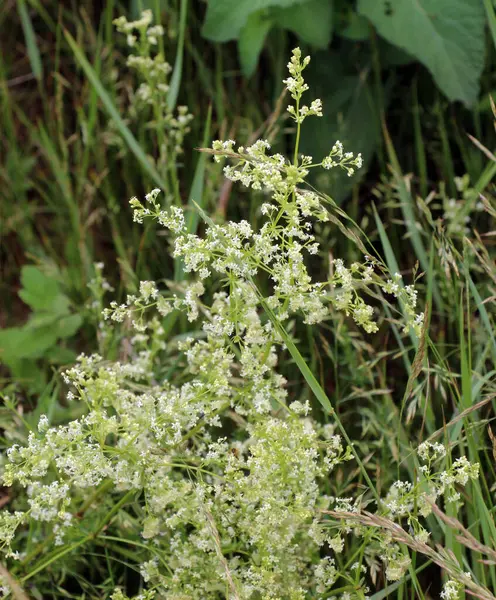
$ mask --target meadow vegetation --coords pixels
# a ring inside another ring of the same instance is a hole
[[[496,17],[489,0],[474,7],[449,70],[421,48],[398,39],[385,16],[421,19],[406,0],[380,14],[369,1],[359,0],[355,12],[336,0],[334,41],[327,1],[306,0],[308,23],[296,2],[271,3],[257,12],[244,1],[230,14],[224,0],[201,3],[105,3],[101,12],[85,2],[72,12],[57,3],[17,0],[15,19],[0,8],[1,44],[15,49],[0,55],[2,296],[0,343],[2,478],[0,593],[16,600],[52,598],[298,600],[331,598],[344,600],[496,598],[496,442],[491,428],[496,404],[495,264],[494,107]],[[452,31],[438,24],[441,48],[450,47]],[[461,23],[468,1],[452,8]]]

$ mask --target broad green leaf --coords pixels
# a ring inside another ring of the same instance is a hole
[[[67,297],[61,293],[58,282],[44,273],[34,265],[23,266],[21,273],[21,281],[23,288],[19,293],[20,298],[35,311],[39,311],[55,313],[67,313],[69,308],[69,301]]]
[[[363,41],[368,39],[370,34],[370,26],[367,19],[353,11],[348,16],[346,25],[338,31],[340,36],[353,41]]]
[[[490,0],[484,0],[484,5],[486,12],[487,17],[487,21],[493,42],[494,47],[496,48],[496,4]]]
[[[59,339],[68,338],[75,334],[82,324],[82,317],[76,314],[67,316],[49,315],[40,316],[35,314],[23,327],[14,327],[0,331],[0,361],[8,365],[14,361],[26,358],[34,359],[42,357],[51,351],[56,345]]]
[[[332,0],[311,0],[302,4],[296,4],[287,8],[281,9],[274,11],[274,20],[280,26],[293,32],[302,40],[311,45],[317,48],[326,48],[331,41],[333,25],[332,21],[333,17],[333,5]]]
[[[288,7],[305,1],[303,0],[237,0],[237,3],[230,0],[209,0],[205,19],[202,30],[202,34],[207,38],[213,41],[222,42],[238,38],[242,29],[247,22],[250,15],[264,8],[279,7]]]
[[[77,353],[70,349],[64,347],[60,345],[56,345],[49,349],[48,350],[43,357],[51,363],[60,364],[65,364],[74,363],[77,357]]]
[[[57,335],[53,326],[47,325],[46,326],[33,328],[28,327],[7,329],[0,331],[0,361],[8,365],[13,361],[19,360],[25,358],[38,358],[42,356],[45,351],[56,343],[57,339]]]
[[[378,48],[381,59],[381,66],[384,68],[401,66],[413,63],[416,59],[410,54],[401,48],[390,43],[383,38],[378,38]]]
[[[22,343],[27,337],[22,328],[13,327],[13,328],[4,329],[0,330],[0,364],[8,364],[14,360],[18,359],[18,348],[22,347]]]
[[[283,8],[275,7],[268,9],[264,8],[249,16],[246,24],[241,31],[239,36],[238,49],[243,73],[248,77],[252,75],[255,69],[266,37],[272,26],[277,26],[292,31],[303,41],[317,48],[326,48],[330,42],[332,34],[332,21],[333,13],[332,0],[307,0],[307,1]]]
[[[81,316],[77,314],[66,316],[58,320],[55,328],[54,328],[56,335],[60,338],[65,338],[70,337],[75,334],[82,324],[83,320]]]
[[[485,16],[483,4],[480,0],[397,0],[387,3],[376,0],[358,0],[358,12],[368,18],[384,38],[403,49],[415,57],[427,67],[432,74],[437,85],[451,101],[460,100],[470,106],[476,101],[479,91],[479,80],[484,64],[485,36]]]
[[[273,24],[273,20],[268,16],[267,11],[263,10],[250,15],[246,24],[243,28],[240,33],[238,44],[238,49],[240,62],[243,73],[246,77],[250,77],[253,73],[257,65],[260,53],[263,47],[266,36]]]
[[[36,395],[42,392],[46,385],[46,376],[43,370],[37,365],[36,360],[30,359],[13,359],[8,363],[8,367],[11,373],[12,379],[19,383],[22,383],[25,389],[31,394]]]

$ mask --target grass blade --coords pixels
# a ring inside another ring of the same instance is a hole
[[[207,157],[207,153],[200,153],[199,159],[196,167],[189,198],[188,206],[190,209],[187,219],[187,228],[189,233],[196,233],[199,220],[199,213],[194,208],[192,204],[194,200],[195,204],[203,209],[205,205],[205,201],[203,192],[205,172]],[[209,106],[202,144],[202,147],[207,147],[210,135],[212,108],[213,107]]]
[[[95,71],[71,34],[66,30],[64,30],[65,37],[77,61],[83,70],[86,76],[96,91],[109,115],[114,121],[120,133],[131,151],[135,156],[146,172],[161,189],[166,189],[167,185],[148,158],[136,139],[119,114],[111,98],[103,86]]]
[[[423,271],[428,272],[429,266],[429,260],[420,234],[417,228],[414,207],[414,203],[412,195],[405,182],[397,156],[389,133],[384,125],[383,127],[385,140],[395,182],[398,188],[398,192],[400,200],[401,208],[406,227],[408,231],[413,248]],[[442,311],[443,305],[443,301],[436,282],[434,282],[432,291],[434,300],[439,310]]]
[[[25,38],[27,51],[33,74],[38,81],[41,81],[43,74],[43,69],[39,51],[33,26],[24,0],[17,0],[17,6]]]
[[[495,330],[491,323],[489,316],[482,299],[467,269],[466,270],[466,277],[469,284],[470,290],[475,301],[478,310],[480,314],[481,320],[486,330],[489,337],[487,338],[491,341],[493,359],[496,365],[496,343]]]
[[[187,0],[181,0],[178,43],[174,70],[170,82],[170,86],[167,98],[168,109],[173,110],[176,106],[182,75],[185,33],[187,21]]]
[[[487,17],[487,21],[493,42],[495,49],[496,47],[496,14],[495,7],[492,0],[484,0],[484,5],[486,12]]]
[[[378,228],[379,235],[383,248],[388,268],[391,274],[399,273],[400,269],[391,244],[385,229],[376,209],[375,205],[373,205],[373,210],[377,228]],[[414,332],[411,329],[409,333],[414,348],[418,348],[418,339]],[[398,283],[403,287],[402,280]]]

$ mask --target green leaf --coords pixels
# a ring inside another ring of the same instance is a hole
[[[480,0],[398,0],[388,3],[375,0],[358,0],[358,11],[372,22],[380,34],[390,42],[414,56],[428,68],[438,86],[451,101],[460,100],[470,106],[476,101],[479,91],[479,80],[484,64],[485,37],[484,33],[485,23],[484,7]]]
[[[37,311],[66,314],[69,310],[69,301],[67,297],[61,293],[58,282],[44,273],[34,265],[23,266],[21,273],[21,281],[23,288],[19,293],[20,298],[35,311]]]
[[[47,315],[41,316],[36,314],[22,327],[17,327],[6,329],[0,331],[0,361],[10,366],[12,362],[27,358],[34,359],[44,356],[56,346],[58,340],[73,336],[81,326],[83,321],[80,315],[70,315],[61,317],[57,315]]]
[[[75,315],[70,315],[58,320],[56,326],[54,330],[58,338],[65,338],[70,337],[75,334],[82,324],[83,320],[81,316],[77,314],[73,314]]]
[[[238,44],[238,49],[241,67],[245,77],[250,77],[253,73],[256,67],[266,36],[273,24],[273,20],[269,18],[266,11],[262,10],[250,15],[246,24],[241,31]]]
[[[390,43],[386,40],[382,38],[378,38],[378,48],[381,59],[381,66],[384,68],[402,66],[415,62],[415,58],[410,54],[401,48]]]
[[[247,22],[250,15],[264,8],[277,7],[288,7],[302,2],[305,0],[237,0],[237,3],[230,0],[209,0],[205,19],[202,30],[203,36],[213,41],[222,42],[234,39],[238,39],[241,31]]]
[[[42,64],[34,30],[25,1],[26,0],[18,0],[17,3],[18,10],[25,38],[27,51],[33,74],[38,81],[42,80],[43,72]]]
[[[331,41],[333,25],[333,5],[332,0],[311,0],[302,4],[296,4],[290,7],[274,11],[274,20],[280,26],[293,32],[305,42],[317,48],[326,48]]]
[[[49,349],[48,349],[44,356],[45,359],[51,363],[58,364],[67,364],[74,363],[77,357],[77,353],[70,349],[64,347],[60,345],[56,345]]]
[[[496,48],[496,5],[490,0],[484,0],[484,5],[486,12],[487,17],[487,21],[493,42],[494,47]]]
[[[169,109],[174,109],[176,105],[182,76],[183,65],[184,43],[188,12],[187,9],[188,4],[187,0],[181,0],[178,44],[177,45],[176,56],[174,68],[170,83],[169,91],[167,97],[167,104]]]
[[[303,41],[317,48],[324,48],[329,45],[332,35],[332,23],[333,11],[332,0],[308,0],[286,7],[274,7],[269,9],[265,8],[251,14],[248,19],[239,36],[238,48],[242,70],[246,77],[251,76],[255,70],[266,36],[273,25],[292,31]]]
[[[10,366],[10,363],[24,358],[38,358],[42,356],[45,351],[56,343],[57,337],[54,327],[46,325],[42,327],[31,328],[27,326],[20,328],[11,328],[0,331],[0,361]]]
[[[340,36],[353,41],[363,41],[368,39],[370,34],[368,20],[364,17],[352,11],[348,16],[346,25],[338,31]]]
[[[46,376],[42,369],[38,367],[36,361],[32,359],[13,359],[8,365],[13,380],[22,384],[29,394],[37,395],[42,392],[46,385]]]
[[[27,359],[31,361],[45,356],[53,350],[59,339],[70,337],[81,327],[83,321],[81,316],[77,314],[70,314],[70,301],[60,290],[58,282],[33,265],[22,267],[21,280],[23,288],[18,294],[33,310],[28,321],[21,327],[14,327],[0,331],[0,361],[6,364],[11,370],[14,376],[18,369],[22,367],[21,363]]]

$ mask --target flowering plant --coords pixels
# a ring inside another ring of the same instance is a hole
[[[316,324],[332,317],[332,310],[342,310],[369,334],[379,330],[373,307],[362,298],[371,287],[400,298],[406,329],[422,335],[423,314],[417,312],[417,294],[413,286],[403,286],[399,274],[384,278],[385,267],[370,256],[349,266],[335,258],[328,281],[313,282],[305,262],[320,251],[310,220],[329,220],[329,199],[304,185],[310,168],[342,168],[350,174],[361,165],[361,156],[346,152],[338,141],[320,163],[298,153],[300,129],[306,117],[323,115],[319,99],[307,106],[300,103],[307,88],[302,74],[310,59],[296,49],[288,66],[290,75],[284,82],[295,103],[287,108],[297,127],[293,161],[269,152],[269,144],[262,139],[244,149],[231,140],[213,142],[214,160],[230,159],[223,172],[230,179],[268,195],[259,210],[265,221],[258,230],[246,221],[217,224],[204,215],[207,227],[202,237],[189,232],[181,208],[161,208],[158,188],[147,194],[144,204],[135,197],[131,201],[136,223],[152,217],[171,232],[175,257],[182,260],[190,278],[180,286],[163,293],[154,281],[141,281],[138,292],[102,311],[105,319],[133,332],[127,340],[130,350],[117,361],[97,354],[79,357],[78,364],[64,374],[69,401],[79,400],[86,410],[66,425],[51,426],[48,417],[41,416],[37,432],[30,432],[27,444],[11,446],[3,475],[4,485],[26,488],[16,511],[4,511],[0,518],[0,535],[6,555],[21,562],[24,582],[61,557],[91,543],[96,548],[109,543],[133,547],[145,590],[139,598],[211,598],[304,600],[341,593],[343,598],[365,598],[368,589],[366,565],[380,556],[390,581],[403,577],[411,562],[392,534],[354,521],[370,498],[341,498],[332,474],[358,455],[333,411],[335,422],[321,423],[311,416],[310,401],[290,401],[285,380],[277,370],[280,349],[288,343],[283,325],[301,315],[306,323]],[[409,519],[425,545],[427,538],[416,514],[427,516],[429,502],[449,490],[452,500],[459,500],[453,486],[477,477],[477,468],[461,458],[444,474],[434,472],[431,465],[443,454],[436,445],[422,445],[418,454],[428,462],[421,471],[425,480],[417,485],[395,483],[383,502],[373,488],[381,518]],[[174,310],[184,312],[196,328],[188,337],[167,338],[164,322]],[[350,565],[340,559],[349,532],[364,539],[366,549]],[[30,568],[42,539],[48,536],[56,548]],[[149,22],[131,25],[121,20],[118,26],[129,35],[131,46],[138,42],[131,30],[145,31]],[[92,284],[99,299],[108,286],[100,271]],[[22,549],[28,528],[34,529],[29,551]],[[112,595],[113,600],[128,598],[119,587]],[[153,36],[148,29],[140,43],[153,43]],[[334,521],[325,517],[333,507]]]

